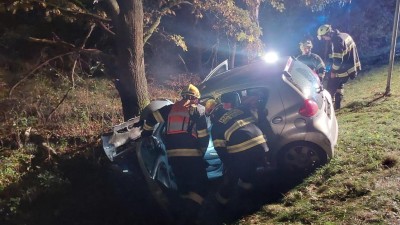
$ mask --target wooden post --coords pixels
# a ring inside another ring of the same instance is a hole
[[[389,63],[388,73],[387,84],[385,94],[387,96],[388,96],[392,93],[390,93],[391,89],[391,81],[393,68],[394,60],[396,49],[396,45],[398,29],[399,19],[399,14],[400,0],[396,0],[396,7],[394,20],[392,38],[391,47]]]

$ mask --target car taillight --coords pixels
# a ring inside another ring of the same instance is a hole
[[[311,117],[315,115],[318,111],[318,106],[316,102],[310,99],[305,99],[304,102],[303,106],[299,109],[299,113],[303,116],[307,117]]]

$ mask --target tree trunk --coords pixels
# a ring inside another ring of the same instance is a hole
[[[259,10],[261,2],[261,0],[253,0],[251,1],[246,1],[247,9],[249,12],[251,20],[259,27]],[[250,43],[249,43],[247,47],[248,51],[247,58],[248,56],[248,62],[250,62],[255,58],[257,57],[257,49],[259,48],[257,40],[256,42]]]
[[[233,44],[230,57],[229,64],[229,69],[231,69],[235,68],[236,53],[237,47],[237,42],[235,41],[234,40]]]
[[[116,35],[116,47],[117,51],[116,64],[116,87],[120,95],[123,111],[124,121],[139,115],[141,111],[149,102],[147,82],[145,75],[144,58],[143,33],[143,9],[142,0],[118,0],[120,12],[114,19],[117,32]]]
[[[247,5],[248,8],[246,9],[249,11],[252,21],[256,23],[259,27],[259,10],[261,2],[261,0],[256,0],[249,2]]]

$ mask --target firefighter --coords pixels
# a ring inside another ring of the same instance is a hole
[[[245,108],[245,109],[250,111],[253,116],[255,120],[255,123],[260,129],[269,139],[274,138],[274,134],[270,123],[267,117],[268,115],[268,111],[266,107],[269,96],[267,92],[264,88],[253,88],[242,91],[242,95],[241,108]]]
[[[325,64],[319,55],[312,53],[311,51],[313,47],[311,40],[305,40],[301,42],[300,43],[300,49],[302,54],[298,56],[297,57],[296,59],[302,62],[312,69],[318,76],[319,77],[321,82],[323,81],[325,74]]]
[[[215,197],[220,206],[225,206],[229,201],[232,195],[237,186],[243,194],[253,189],[256,183],[259,170],[265,168],[265,155],[268,150],[267,141],[261,130],[255,124],[254,116],[245,108],[239,107],[228,110],[224,109],[222,105],[211,99],[206,102],[206,114],[209,115],[212,123],[211,134],[214,147],[225,167],[224,180],[220,188]]]
[[[250,89],[244,90],[242,92],[241,103],[241,107],[243,108],[247,108],[257,120],[258,120],[260,112],[258,111],[265,111],[266,103],[268,97],[266,91],[261,88],[254,88]]]
[[[361,69],[361,65],[358,54],[355,42],[349,34],[341,32],[337,29],[333,29],[331,25],[325,24],[319,27],[317,31],[317,36],[319,40],[323,40],[329,42],[331,51],[329,55],[331,62],[331,70],[328,81],[327,85],[327,89],[330,93],[335,102],[334,107],[336,110],[340,109],[343,96],[344,92],[344,85],[349,79],[354,79],[357,75],[357,74]]]
[[[181,93],[182,99],[171,105],[164,106],[160,109],[155,111],[146,118],[143,128],[142,137],[147,137],[152,135],[154,126],[158,123],[167,122],[165,143],[168,159],[176,179],[178,191],[185,205],[181,207],[186,211],[186,218],[195,218],[197,212],[203,203],[206,194],[208,180],[206,170],[206,163],[203,157],[209,142],[209,136],[208,132],[204,106],[199,104],[200,93],[197,87],[191,84]]]

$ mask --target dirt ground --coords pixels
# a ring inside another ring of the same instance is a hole
[[[18,209],[18,213],[13,216],[6,216],[0,219],[0,224],[9,225],[19,224],[34,225],[124,225],[162,225],[177,224],[176,218],[167,217],[150,192],[139,168],[133,165],[130,169],[131,173],[121,173],[102,155],[101,148],[96,148],[94,157],[79,155],[69,157],[65,156],[57,161],[57,168],[68,183],[61,188],[55,187],[49,191],[44,191],[33,199],[28,201],[24,201]],[[227,208],[217,212],[212,207],[203,209],[202,214],[205,220],[214,224],[228,224],[236,221],[242,216],[256,211],[264,204],[279,201],[285,192],[296,185],[301,180],[289,179],[275,173],[270,173],[257,191],[243,199],[237,199]],[[220,180],[210,181],[210,191],[209,196],[213,196],[214,191]],[[35,179],[28,177],[24,179]]]

